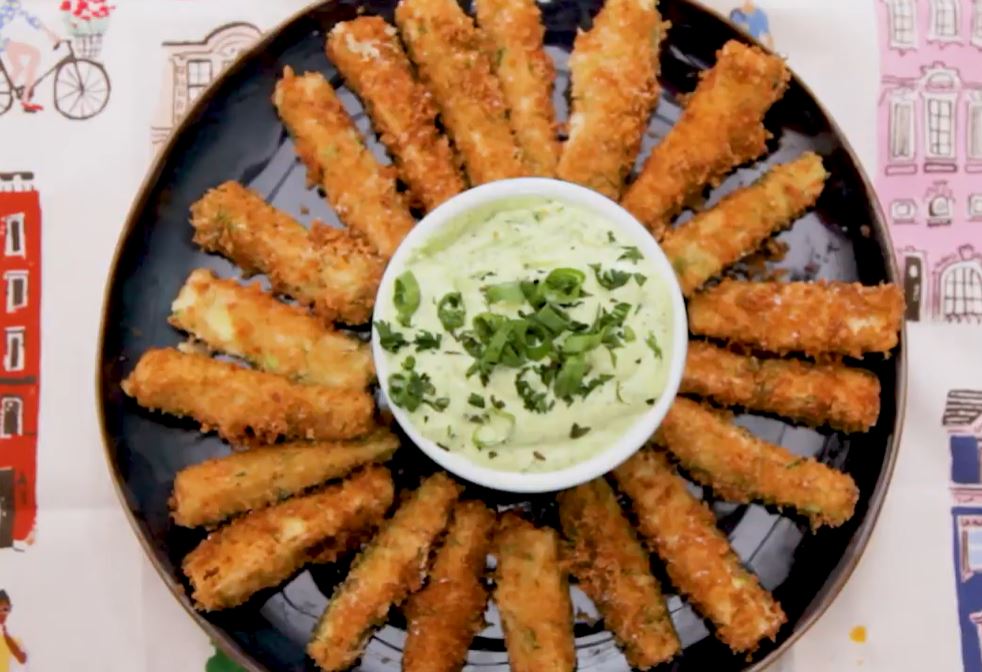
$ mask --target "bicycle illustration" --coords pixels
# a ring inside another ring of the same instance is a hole
[[[94,60],[77,57],[71,42],[67,40],[61,40],[53,46],[56,51],[62,45],[67,46],[67,52],[65,56],[35,80],[34,87],[53,74],[53,96],[55,109],[65,117],[74,120],[82,120],[90,118],[101,112],[107,104],[111,89],[109,78],[103,66]],[[0,115],[6,113],[23,93],[23,86],[17,86],[13,81],[1,57],[0,59]]]

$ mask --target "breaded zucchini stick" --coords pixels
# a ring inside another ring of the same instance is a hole
[[[694,497],[663,454],[651,448],[644,448],[613,471],[618,485],[630,498],[638,518],[639,531],[664,563],[671,581],[703,615],[713,622],[718,637],[735,652],[752,652],[764,638],[773,639],[786,619],[781,607],[750,572],[746,570],[716,525],[715,517],[709,507]]]
[[[170,503],[175,524],[187,527],[215,524],[231,516],[274,503],[332,479],[341,477],[363,464],[386,461],[399,446],[398,438],[388,430],[380,429],[359,440],[344,442],[315,441],[286,443],[234,453],[187,467],[177,473]]]
[[[736,41],[729,41],[717,54],[717,62],[710,70],[704,71],[679,120],[651,153],[638,177],[625,194],[622,205],[630,211],[660,239],[673,217],[708,185],[716,185],[732,168],[763,155],[769,135],[762,123],[765,113],[785,92],[791,75],[782,59]]]
[[[404,647],[402,669],[406,672],[459,672],[464,664],[471,641],[484,626],[483,616],[489,594],[482,580],[496,519],[495,514],[480,502],[466,501],[457,504],[444,542],[433,564],[426,587],[411,596],[406,603],[407,635]]]
[[[506,105],[499,81],[493,73],[491,63],[472,20],[454,0],[401,0],[396,9],[395,17],[410,57],[417,67],[420,78],[433,95],[439,109],[442,121],[463,161],[472,184],[477,185],[496,180],[521,176],[525,173],[520,152],[509,125]]]
[[[261,370],[285,376],[298,382],[336,387],[365,388],[375,376],[369,345],[354,337],[331,329],[302,309],[279,302],[257,285],[244,286],[233,280],[218,278],[208,269],[197,269],[191,273],[171,307],[170,324],[189,333],[213,350],[245,358]]]
[[[208,192],[191,207],[191,223],[195,230],[194,241],[207,251],[223,254],[247,273],[265,273],[275,292],[287,295],[308,306],[326,321],[340,320],[349,324],[360,324],[369,321],[384,264],[366,242],[346,231],[316,224],[309,232],[289,215],[267,204],[257,193],[231,180]]]
[[[753,185],[733,192],[712,208],[697,215],[687,222],[668,232],[660,244],[673,266],[684,294],[688,296],[711,278],[720,274],[724,269],[757,249],[771,236],[788,226],[814,204],[821,192],[828,175],[816,153],[807,152],[793,162],[774,167]]]
[[[565,536],[573,544],[568,558],[571,573],[577,578],[580,586],[601,612],[606,627],[612,631],[620,644],[631,667],[646,670],[672,658],[680,651],[680,645],[657,580],[651,575],[649,558],[620,507],[613,490],[602,477],[558,494],[560,520]]]
[[[415,79],[395,29],[379,17],[365,16],[337,24],[329,34],[326,45],[327,54],[365,106],[380,137],[392,156],[402,178],[415,199],[428,211],[464,189],[465,185],[457,169],[447,139],[439,133],[435,124],[437,112],[431,93]]]
[[[212,533],[185,558],[182,569],[194,588],[193,597],[198,608],[206,611],[232,607],[242,603],[258,590],[277,585],[288,578],[308,561],[310,550],[327,538],[378,525],[393,500],[393,485],[388,471],[384,467],[373,466],[319,492],[287,500],[279,504],[246,514]]]
[[[347,670],[361,655],[365,641],[376,626],[384,620],[391,606],[399,604],[410,594],[419,588],[426,573],[430,548],[446,526],[451,510],[459,496],[460,488],[450,477],[442,472],[428,478],[398,510],[356,560],[347,578],[336,590],[315,630],[306,651],[324,672]]]
[[[374,407],[373,398],[365,390],[294,384],[281,377],[198,355],[186,354],[170,348],[159,348],[145,352],[130,375],[121,383],[124,392],[146,408],[197,420],[202,426],[202,431],[216,430],[222,437],[231,442],[257,440],[261,443],[274,443],[279,437],[327,440],[355,438],[371,430]]]
[[[555,71],[553,62],[544,49],[544,30],[539,9],[534,0],[477,0],[474,4],[478,23],[488,42],[488,49],[510,113],[509,120],[523,155],[524,163],[532,176],[555,177],[561,148],[552,100]]]
[[[307,167],[309,182],[322,186],[332,207],[347,226],[365,237],[383,257],[388,258],[413,226],[414,221],[402,196],[397,190],[393,169],[380,165],[366,146],[327,79],[320,72],[309,72],[297,77],[287,65],[275,88],[273,101],[281,118],[294,140],[297,153]]]
[[[795,351],[811,354],[834,353],[858,357],[867,352],[888,352],[897,345],[904,312],[904,298],[901,290],[894,285],[864,286],[858,283],[832,282],[753,282],[725,280],[717,286],[694,295],[688,302],[689,328],[695,334],[748,345],[779,354]]]
[[[675,401],[655,435],[656,442],[671,452],[696,481],[709,486],[724,500],[743,503],[759,501],[785,509],[795,509],[810,520],[813,530],[823,525],[837,527],[852,518],[859,492],[852,478],[814,459],[798,456],[784,448],[758,439],[746,430],[734,424],[724,414],[680,396]]]
[[[500,612],[510,667],[515,672],[571,672],[576,664],[573,635],[573,617],[566,572],[560,557],[560,541],[555,531],[547,528],[537,528],[514,513],[506,513],[501,520],[495,537],[493,553],[497,558],[495,600]]]
[[[815,364],[789,359],[763,359],[734,353],[705,342],[689,341],[686,361],[680,392],[708,398],[720,404],[778,415],[815,427],[827,426],[846,432],[865,432],[877,422],[880,405],[880,384],[876,376],[868,371],[839,364]]]
[[[619,199],[626,178],[634,165],[649,118],[656,105],[660,91],[657,79],[660,70],[659,49],[666,30],[656,7],[656,0],[607,0],[595,18],[591,30],[577,34],[569,61],[572,105],[569,123],[569,136],[563,148],[558,167],[558,177],[591,188],[613,199]]]

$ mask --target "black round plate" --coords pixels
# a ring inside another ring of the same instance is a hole
[[[323,53],[324,35],[333,25],[362,11],[392,19],[395,0],[374,0],[367,3],[331,2],[307,10],[271,33],[245,55],[198,101],[156,163],[136,200],[120,242],[106,297],[98,386],[108,459],[123,502],[148,554],[173,592],[205,630],[240,662],[253,670],[311,670],[303,648],[345,566],[306,570],[278,589],[262,592],[240,608],[204,615],[191,610],[180,568],[181,559],[201,538],[201,532],[176,528],[169,519],[167,502],[174,474],[183,467],[229,451],[215,436],[201,434],[192,424],[143,411],[123,395],[118,384],[146,348],[176,344],[183,338],[166,323],[170,304],[191,269],[208,266],[223,276],[238,276],[238,270],[221,258],[204,254],[192,244],[187,209],[208,189],[230,178],[245,183],[300,220],[338,221],[318,193],[305,187],[305,173],[269,99],[283,66],[323,72],[341,90],[342,98],[379,158],[386,156],[370,131],[366,116]],[[844,584],[868,538],[892,471],[903,388],[903,346],[891,359],[869,358],[863,363],[879,375],[883,391],[880,423],[866,435],[846,436],[794,427],[774,418],[744,416],[741,421],[766,440],[777,442],[800,454],[816,455],[853,475],[862,493],[853,519],[841,528],[812,535],[801,521],[758,506],[712,504],[735,549],[783,605],[789,620],[776,643],[763,646],[750,660],[733,654],[713,637],[699,617],[675,595],[668,602],[686,649],[666,670],[735,670],[765,666],[820,614]],[[781,236],[790,250],[780,265],[795,279],[827,278],[875,283],[896,280],[893,256],[872,192],[843,136],[807,89],[796,79],[766,120],[774,136],[769,157],[758,165],[739,170],[709,195],[709,202],[756,177],[770,163],[785,161],[808,149],[821,153],[832,176],[816,209]],[[641,159],[680,114],[675,95],[693,90],[699,71],[712,64],[716,50],[728,39],[749,40],[714,13],[684,0],[662,0],[662,11],[672,25],[662,52],[663,97],[645,140]],[[566,118],[567,56],[578,28],[588,28],[601,0],[555,0],[542,4],[548,48],[559,69],[555,101],[562,120]],[[576,589],[578,669],[611,672],[629,669],[588,602]],[[372,640],[361,664],[363,670],[398,670],[404,633],[400,615],[396,612]],[[491,625],[475,640],[469,659],[475,670],[508,669],[496,613],[492,606],[487,616]],[[400,481],[407,484],[432,467],[419,450],[407,445],[396,465]],[[522,502],[543,523],[554,519],[549,497]],[[470,493],[499,506],[519,501],[476,489]]]

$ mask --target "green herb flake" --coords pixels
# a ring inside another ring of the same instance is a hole
[[[443,296],[437,304],[437,311],[438,317],[444,329],[451,333],[465,324],[466,311],[460,292],[451,292]]]
[[[657,338],[653,332],[649,332],[645,342],[648,346],[653,352],[656,358],[661,359],[663,358],[663,352],[658,342]]]
[[[619,288],[625,285],[632,277],[631,273],[614,269],[603,270],[599,264],[591,264],[590,266],[594,273],[596,279],[599,284],[606,289],[611,291]]]
[[[412,271],[406,271],[397,277],[395,282],[393,302],[398,314],[399,323],[405,326],[410,326],[412,316],[419,307],[421,295],[419,285]]]
[[[417,334],[414,340],[414,344],[417,352],[425,350],[435,350],[439,348],[441,344],[442,338],[439,334],[435,334],[424,330]]]
[[[625,260],[634,263],[636,263],[642,260],[643,256],[639,249],[635,246],[626,246],[621,249],[625,249],[624,253],[619,256],[617,260]]]
[[[591,431],[591,427],[582,427],[575,423],[572,424],[570,431],[570,438],[575,440],[584,436]]]
[[[486,404],[484,397],[476,393],[471,393],[468,398],[468,404],[475,407],[480,408],[485,408]]]
[[[379,341],[382,348],[388,352],[396,353],[408,343],[403,334],[394,330],[388,322],[379,320],[374,323],[375,328],[379,335]]]

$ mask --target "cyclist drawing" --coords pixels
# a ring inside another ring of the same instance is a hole
[[[33,113],[44,109],[41,105],[31,102],[40,58],[39,50],[30,44],[3,37],[3,30],[19,19],[23,19],[32,29],[43,31],[56,46],[61,38],[55,33],[43,25],[37,17],[29,13],[23,8],[21,0],[0,0],[0,55],[5,55],[10,63],[10,79],[21,82],[19,101],[25,112]]]

